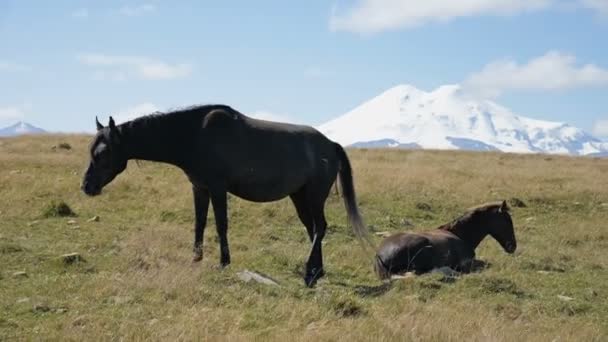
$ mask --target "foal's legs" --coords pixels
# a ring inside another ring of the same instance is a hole
[[[202,260],[203,256],[203,238],[207,220],[209,201],[209,192],[205,189],[200,189],[193,185],[193,190],[195,210],[194,244],[193,252],[194,250],[193,262],[197,262]]]
[[[216,223],[216,227],[220,242],[220,267],[227,267],[230,263],[230,255],[227,234],[228,223],[227,214],[227,194],[225,190],[223,191],[211,191],[211,200],[213,207]]]

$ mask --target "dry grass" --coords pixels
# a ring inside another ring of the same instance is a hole
[[[88,136],[50,136],[0,139],[0,340],[186,340],[209,339],[248,340],[252,339],[339,340],[490,340],[495,341],[546,340],[606,340],[608,315],[608,159],[461,152],[350,150],[360,205],[368,224],[376,231],[418,230],[445,222],[473,205],[493,200],[519,198],[528,206],[512,210],[520,249],[514,257],[504,254],[496,242],[487,239],[478,250],[478,256],[491,264],[484,272],[464,276],[449,284],[432,274],[384,285],[373,277],[370,257],[363,253],[346,226],[342,201],[333,194],[326,206],[330,226],[324,249],[327,275],[315,289],[304,288],[301,275],[310,244],[289,200],[268,204],[255,204],[231,197],[229,205],[232,264],[227,270],[218,270],[219,253],[212,215],[205,237],[205,258],[202,264],[190,264],[193,214],[190,187],[184,175],[170,166],[149,163],[133,164],[96,198],[87,198],[78,189],[87,158]],[[267,274],[280,282],[281,288],[241,283],[234,273],[246,268]],[[56,217],[44,214],[53,203],[67,203],[77,217]],[[65,266],[58,257],[68,252],[79,252],[87,261]],[[73,149],[51,149],[61,143],[69,143]],[[86,222],[93,215],[100,215],[100,222]],[[557,295],[574,298],[566,302]],[[27,275],[13,275],[24,270]]]

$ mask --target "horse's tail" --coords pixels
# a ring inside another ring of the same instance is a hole
[[[391,275],[388,269],[380,257],[376,253],[375,258],[374,267],[374,271],[378,277],[382,280],[389,279]]]
[[[370,247],[374,247],[369,235],[369,233],[359,212],[356,201],[356,196],[353,183],[352,172],[351,166],[348,158],[344,150],[341,145],[335,143],[336,148],[340,163],[339,172],[339,179],[342,190],[342,197],[343,197],[347,213],[348,219],[356,236],[361,242],[365,241]]]

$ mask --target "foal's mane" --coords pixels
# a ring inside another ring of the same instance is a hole
[[[502,202],[491,202],[476,206],[469,209],[461,216],[448,223],[441,226],[438,228],[441,229],[450,231],[454,231],[463,226],[468,224],[472,221],[474,217],[481,213],[496,211],[502,206]],[[509,209],[507,206],[507,212]]]

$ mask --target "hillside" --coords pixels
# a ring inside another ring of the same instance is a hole
[[[489,201],[518,198],[528,206],[512,209],[519,249],[513,256],[505,254],[494,240],[487,238],[477,251],[478,258],[489,263],[488,269],[446,283],[436,274],[382,284],[372,275],[371,256],[364,254],[347,226],[342,200],[332,193],[327,203],[328,232],[324,249],[327,276],[313,289],[304,288],[300,274],[309,250],[307,235],[288,199],[268,204],[256,204],[229,197],[229,236],[233,263],[227,270],[218,270],[219,251],[212,213],[205,237],[205,260],[196,266],[191,264],[193,214],[190,184],[177,169],[156,163],[133,163],[97,198],[88,198],[78,189],[87,160],[88,136],[49,135],[0,139],[0,340],[194,340],[203,338],[285,340],[490,340],[495,341],[608,340],[608,290],[608,159],[481,152],[405,150],[349,150],[362,214],[375,232],[415,230],[436,226],[461,214],[466,208]],[[246,269],[263,273],[278,281],[280,288],[241,282],[235,273]],[[55,205],[63,201],[76,213],[76,217],[53,217]],[[59,256],[77,252],[85,260],[66,265]],[[51,148],[63,142],[71,144],[71,150]],[[97,215],[100,221],[88,220]]]
[[[430,92],[426,92],[409,85],[399,85],[388,90],[355,108],[349,112],[320,126],[319,130],[345,146],[374,147],[477,150],[497,150],[506,152],[584,155],[608,153],[608,145],[580,129],[565,123],[538,120],[515,114],[508,109],[492,101],[476,99],[469,96],[457,85],[442,86]]]

